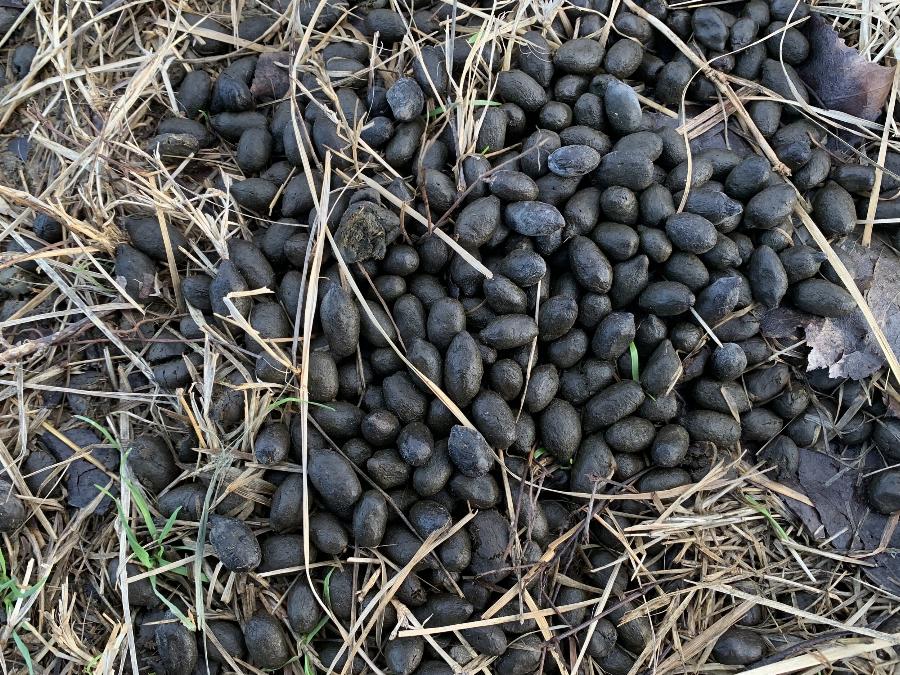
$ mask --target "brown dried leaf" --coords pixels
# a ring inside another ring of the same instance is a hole
[[[897,255],[888,249],[883,249],[882,253],[875,265],[872,284],[867,294],[867,300],[873,314],[895,353],[900,353],[900,295],[900,260]],[[875,340],[869,335],[868,340],[873,344]]]
[[[878,118],[891,90],[895,69],[868,62],[856,49],[849,47],[827,22],[814,13],[810,18],[807,36],[810,44],[809,57],[799,72],[805,83],[818,97],[825,108],[837,110],[872,121]]]
[[[888,412],[889,416],[896,417],[900,417],[900,402],[888,393],[886,391],[883,396],[883,399],[887,407]]]
[[[831,377],[837,378],[850,377],[854,379],[861,379],[875,372],[885,362],[876,355],[869,355],[865,350],[865,339],[869,331],[864,321],[855,315],[837,319],[815,319],[807,325],[805,333],[807,342],[811,349],[808,360],[808,370],[827,368]],[[863,355],[875,357],[865,361],[869,368],[860,367],[865,365],[860,358]],[[851,362],[855,366],[853,374],[848,371]]]

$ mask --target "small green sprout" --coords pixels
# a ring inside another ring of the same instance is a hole
[[[633,340],[629,345],[629,349],[631,362],[631,370],[632,380],[637,381],[640,379],[639,364],[639,357],[636,345]]]
[[[141,543],[119,499],[103,486],[95,485],[97,490],[111,499],[115,505],[120,522],[125,532],[129,547],[133,555],[147,571],[151,572],[169,564],[164,553],[164,542],[174,526],[180,507],[168,518],[161,528],[157,528],[148,504],[141,491],[124,474],[120,473],[121,484],[126,488],[140,515],[144,525],[151,538],[151,543],[146,546]],[[148,580],[154,592],[171,613],[178,618],[185,627],[192,631],[196,631],[196,624],[158,590],[156,575],[151,575]],[[124,467],[127,459],[127,453],[107,428],[90,418],[81,415],[75,417],[96,429],[112,447],[118,449],[122,457],[120,466]],[[183,566],[170,571],[187,578],[187,571]]]
[[[751,495],[745,494],[743,497],[750,507],[762,515],[772,526],[775,531],[778,538],[783,541],[792,541],[790,537],[779,523],[775,519],[770,512]]]
[[[22,588],[17,579],[9,574],[7,562],[2,550],[0,550],[0,602],[7,617],[11,615],[15,604],[19,599],[26,599],[38,592],[43,585],[45,580],[41,579],[34,585]],[[15,645],[22,657],[29,675],[34,675],[34,667],[30,652],[18,632],[13,629],[12,636]]]

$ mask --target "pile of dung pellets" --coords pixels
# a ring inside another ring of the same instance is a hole
[[[129,392],[164,392],[180,411],[117,441],[101,423],[111,406],[88,395],[109,385],[98,355],[42,399],[56,430],[36,433],[19,468],[30,494],[100,518],[120,518],[125,493],[141,507],[137,530],[108,549],[96,590],[115,609],[126,579],[136,662],[141,673],[319,672],[412,674],[580,672],[619,675],[646,673],[678,650],[660,629],[664,598],[706,580],[701,566],[667,580],[665,570],[679,566],[679,547],[648,537],[638,563],[623,532],[659,516],[661,503],[699,505],[699,486],[726,487],[740,460],[769,485],[796,480],[802,449],[868,446],[884,461],[858,489],[871,511],[890,516],[900,504],[900,422],[866,383],[891,377],[886,365],[862,382],[831,377],[827,368],[809,369],[802,320],[773,339],[762,327],[767,316],[843,319],[859,311],[838,270],[816,241],[859,239],[873,188],[881,191],[875,220],[895,217],[900,153],[851,159],[834,149],[834,133],[805,112],[815,100],[799,74],[811,57],[808,29],[819,16],[802,0],[755,0],[676,8],[660,0],[583,0],[562,4],[543,21],[523,21],[519,4],[464,9],[441,1],[398,10],[386,2],[300,1],[263,14],[181,14],[182,57],[164,63],[170,109],[154,101],[131,162],[183,191],[182,212],[123,197],[115,210],[120,236],[108,268],[124,306],[104,317],[142,361],[127,377]],[[777,612],[758,605],[746,607],[685,661],[691,668],[753,667],[786,647]],[[14,479],[0,478],[0,530],[7,539],[28,527],[27,499]],[[40,213],[14,254],[65,244],[70,231],[59,219]],[[725,124],[691,135],[692,119],[730,103]],[[31,259],[5,274],[10,289],[43,272]],[[23,45],[14,50],[13,75],[25,77],[35,55]],[[279,19],[298,37],[293,51],[272,45]],[[768,596],[763,576],[740,582],[744,593]],[[662,572],[658,584],[643,584],[632,563]],[[766,94],[735,99],[736,82]],[[169,530],[183,533],[179,546],[165,541]],[[709,621],[735,610],[732,598]]]

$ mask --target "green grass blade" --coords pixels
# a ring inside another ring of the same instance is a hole
[[[629,349],[631,362],[631,373],[633,381],[637,381],[640,379],[639,366],[639,355],[635,344],[632,340],[629,345]]]
[[[546,449],[542,447],[536,449],[533,455],[533,459],[538,459],[546,453]]]
[[[752,508],[763,516],[770,523],[779,539],[783,541],[792,541],[788,534],[767,509],[758,502],[755,498],[748,494],[742,496],[745,500]]]
[[[334,573],[335,568],[332,567],[325,576],[323,584],[324,590],[324,594],[326,605],[331,608],[330,582],[332,574]]]
[[[13,584],[12,594],[15,600],[28,598],[40,591],[47,579],[43,578],[33,585],[23,589],[20,589],[17,584]]]
[[[123,480],[151,536],[154,540],[158,540],[158,532],[152,517],[149,506],[140,490],[130,480],[124,479]]]
[[[157,537],[157,544],[161,546],[164,540],[168,535],[173,527],[181,508],[180,505],[165,522]]]
[[[95,484],[96,489],[110,498],[116,506],[119,518],[126,533],[126,537],[133,553],[144,566],[145,568],[150,569],[154,567],[150,554],[139,542],[122,508],[120,500],[114,496],[104,487]]]
[[[304,644],[310,644],[315,637],[328,622],[329,620],[327,616],[325,616],[320,619],[316,625],[304,638]]]
[[[196,626],[193,621],[186,616],[181,610],[172,603],[158,590],[156,578],[155,576],[150,576],[149,579],[152,589],[156,595],[164,604],[169,610],[186,628],[192,632],[196,631]]]
[[[88,424],[97,430],[106,440],[109,445],[121,450],[121,446],[107,429],[107,428],[90,418],[82,415],[74,415],[73,417],[82,421]]]
[[[188,576],[188,571],[186,566],[178,566],[180,567],[173,568],[168,572],[187,578]]]
[[[140,544],[131,528],[126,525],[126,537],[134,555],[141,563],[145,568],[149,570],[155,567],[153,560],[148,551]]]
[[[29,675],[34,675],[34,669],[32,659],[29,650],[17,632],[13,631],[12,636],[15,644],[23,659]]]
[[[4,610],[7,616],[12,613],[12,611],[14,604],[13,598],[11,594],[7,594],[3,593],[0,597],[2,597],[3,610]]]

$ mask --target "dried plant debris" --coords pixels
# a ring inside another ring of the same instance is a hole
[[[873,122],[882,114],[883,108],[892,88],[895,67],[887,67],[870,62],[854,48],[847,45],[845,41],[823,18],[814,13],[810,17],[807,32],[809,43],[809,58],[800,69],[800,75],[811,91],[815,93],[824,108],[838,110]]]
[[[884,367],[885,359],[860,313],[856,311],[845,317],[813,319],[807,323],[805,333],[810,350],[807,369],[827,368],[830,377],[862,380]],[[874,316],[882,327],[889,342],[895,351],[900,351],[900,261],[895,251],[886,246],[876,246],[866,249],[852,243],[846,243],[840,253],[862,289],[867,289],[866,298]]]
[[[800,519],[809,532],[819,540],[826,540],[838,550],[850,553],[859,560],[863,573],[874,583],[900,598],[900,532],[890,517],[879,512],[870,504],[872,484],[880,474],[879,460],[874,456],[860,456],[858,452],[848,452],[848,457],[834,457],[824,452],[805,448],[799,450],[799,468],[796,479],[791,478],[784,482],[808,497],[814,506],[809,506],[788,497],[785,501]]]

